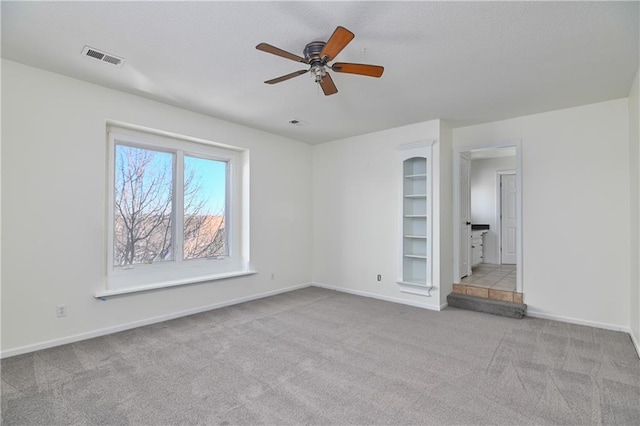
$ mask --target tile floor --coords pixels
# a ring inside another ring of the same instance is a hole
[[[474,287],[489,288],[495,290],[511,291],[516,292],[516,265],[496,265],[483,263],[471,269],[473,274],[462,279],[461,284]]]

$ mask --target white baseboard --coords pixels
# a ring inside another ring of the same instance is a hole
[[[622,331],[631,334],[631,331],[629,327],[606,323],[599,322],[568,317],[553,314],[549,313],[532,310],[528,307],[526,314],[526,316],[537,318],[546,319],[575,324],[616,331]]]
[[[638,356],[640,359],[640,342],[637,336],[636,337],[632,330],[630,330],[629,334],[634,345]]]
[[[625,332],[629,335],[638,356],[640,359],[640,347],[639,340],[633,333],[630,327],[627,327],[618,325],[587,320],[578,319],[570,317],[566,317],[548,313],[527,309],[526,316],[537,318],[546,319],[569,323],[574,324],[587,326],[609,330]]]
[[[1,351],[0,352],[0,359],[71,343],[161,322],[224,307],[251,301],[312,286],[385,301],[436,311],[440,311],[446,308],[449,304],[434,305],[357,290],[316,282],[297,285],[221,302],[205,306],[181,311],[119,325],[91,331],[61,338]],[[631,329],[627,327],[562,316],[528,309],[527,316],[538,318],[547,319],[628,333],[640,358],[640,339],[634,335]]]
[[[442,305],[433,305],[420,302],[387,296],[369,292],[340,287],[323,283],[313,282],[311,286],[342,292],[355,295],[372,298],[385,301],[416,307],[437,311],[444,309],[447,305],[446,303]]]
[[[0,359],[71,343],[114,333],[178,318],[212,310],[259,299],[311,286],[311,282],[243,297],[200,307],[162,315],[146,319],[104,328],[61,338],[54,339],[39,343],[1,351],[0,354]]]

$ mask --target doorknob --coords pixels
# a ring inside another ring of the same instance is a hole
[[[467,220],[466,225],[471,225],[471,222],[468,222]]]

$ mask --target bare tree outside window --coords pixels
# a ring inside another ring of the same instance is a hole
[[[184,156],[184,236],[183,259],[194,259],[223,256],[227,255],[227,248],[225,232],[225,223],[226,185],[220,183],[226,182],[226,174],[227,162],[219,161]]]
[[[116,144],[115,156],[115,182],[114,265],[126,265],[173,260],[172,240],[173,172],[174,154]]]
[[[121,266],[174,260],[174,222],[173,218],[174,200],[173,187],[175,154],[117,144],[115,152],[114,231],[114,266]],[[227,162],[184,156],[184,209],[182,218],[184,223],[182,255],[184,260],[224,256],[228,254],[225,234],[226,178]]]

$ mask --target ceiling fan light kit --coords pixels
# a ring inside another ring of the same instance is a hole
[[[315,41],[308,43],[303,50],[304,58],[266,43],[257,44],[256,49],[302,63],[309,64],[309,69],[301,70],[279,77],[264,82],[268,84],[274,84],[282,82],[306,73],[310,72],[315,82],[320,85],[325,95],[331,95],[339,92],[326,68],[330,68],[334,72],[348,73],[378,78],[384,73],[384,67],[375,65],[350,63],[336,63],[328,65],[346,46],[356,36],[344,27],[338,26],[327,42]]]

